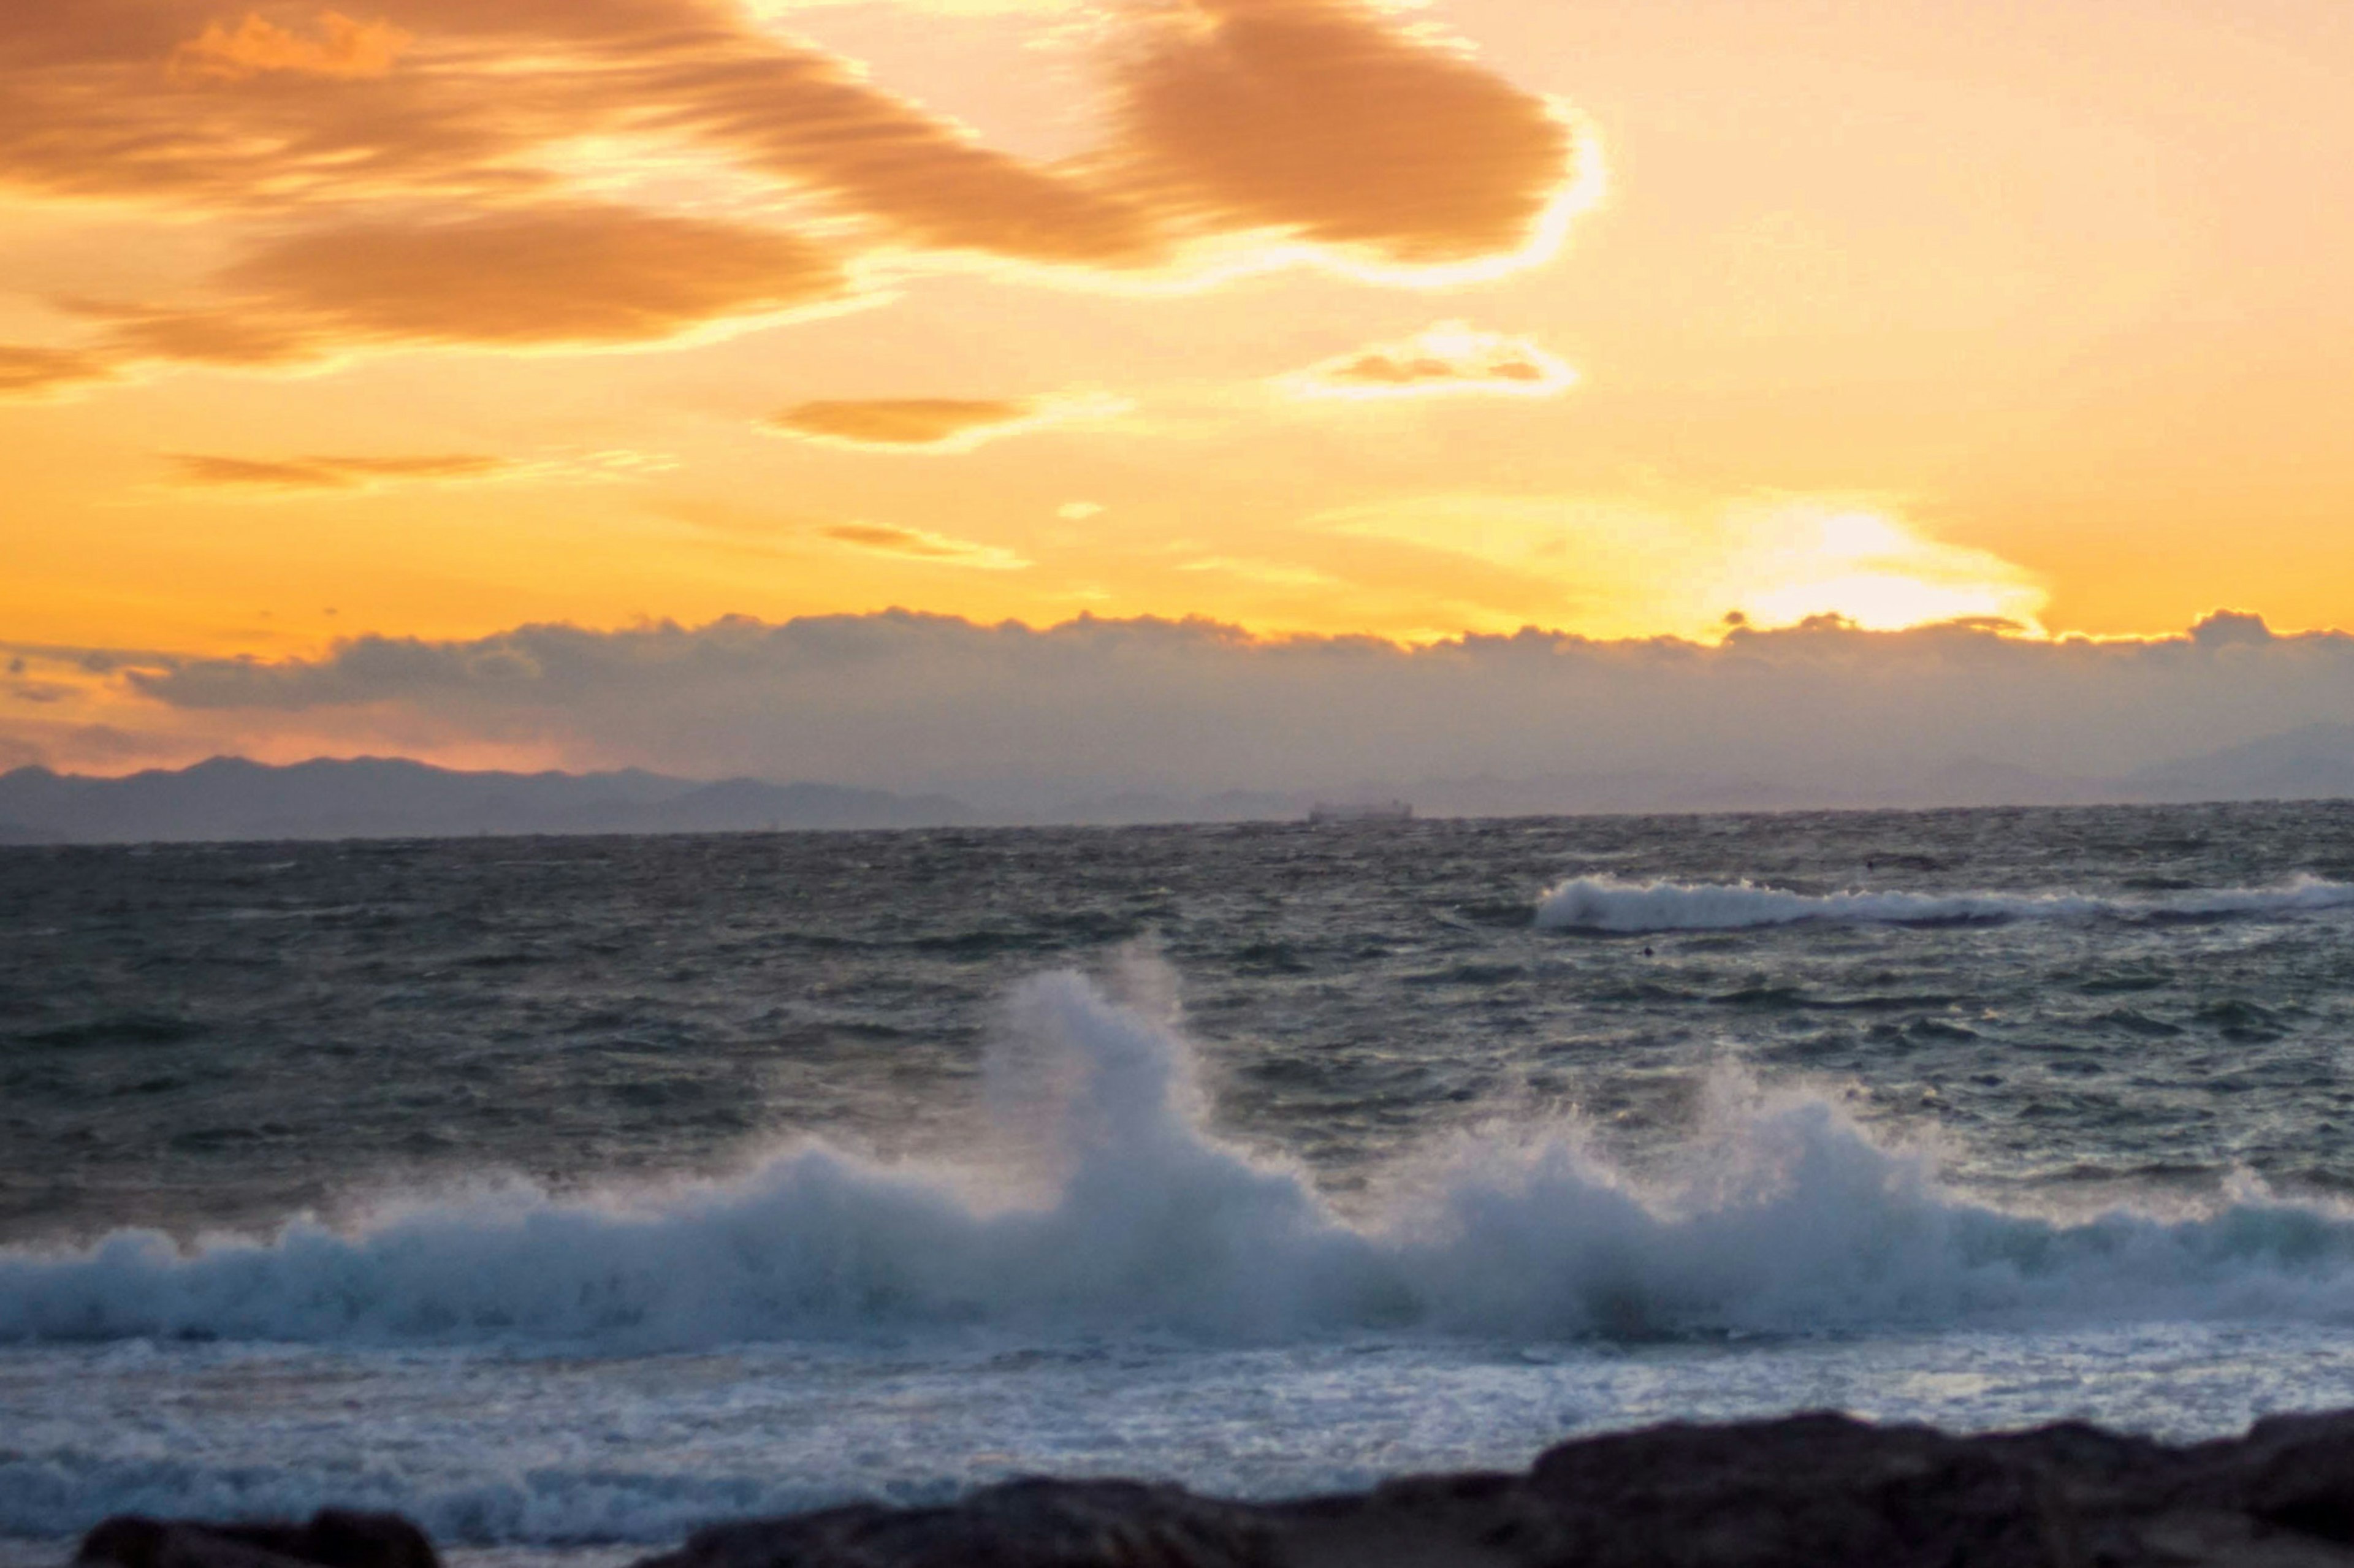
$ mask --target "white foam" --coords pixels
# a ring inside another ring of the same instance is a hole
[[[442,1542],[670,1542],[714,1520],[829,1505],[862,1497],[926,1503],[1017,1474],[1124,1475],[1172,1479],[1214,1495],[1276,1497],[1358,1488],[1405,1470],[1521,1467],[1541,1448],[1578,1432],[1670,1419],[1732,1420],[1822,1406],[1960,1430],[2013,1427],[2070,1416],[2190,1441],[2238,1432],[2261,1413],[2354,1403],[2354,1346],[2335,1328],[2223,1324],[1653,1344],[1634,1352],[1606,1343],[1550,1345],[1374,1335],[1266,1347],[1221,1347],[1140,1338],[991,1351],[949,1335],[814,1350],[773,1346],[622,1360],[517,1357],[494,1349],[126,1344],[0,1350],[0,1404],[11,1420],[0,1457],[0,1535],[69,1537],[111,1513],[299,1517],[325,1505],[398,1509]]]
[[[1672,1176],[1641,1182],[1594,1153],[1574,1124],[1462,1142],[1354,1222],[1333,1211],[1299,1167],[1249,1156],[1208,1131],[1187,1044],[1172,1022],[1112,1001],[1079,976],[1054,973],[1020,988],[1017,1035],[1049,1070],[1025,1075],[1023,1158],[955,1170],[876,1162],[815,1144],[785,1151],[735,1181],[565,1200],[526,1189],[391,1213],[347,1232],[300,1222],[266,1242],[216,1240],[183,1255],[155,1234],[121,1233],[81,1253],[0,1252],[0,1340],[26,1343],[183,1337],[312,1343],[579,1344],[633,1350],[797,1340],[838,1342],[884,1331],[981,1326],[1034,1336],[1163,1329],[1226,1342],[1306,1341],[1373,1330],[1550,1340],[1581,1336],[1956,1324],[2259,1318],[2302,1322],[2354,1321],[2354,1216],[2249,1192],[2206,1217],[2170,1220],[2124,1210],[2074,1224],[2004,1212],[1949,1192],[1926,1156],[1878,1143],[1825,1097],[1723,1090]],[[1044,1176],[1028,1196],[1006,1196],[1014,1166]]]
[[[2354,885],[2300,875],[2279,887],[2206,890],[2137,899],[2068,894],[1931,893],[1853,890],[1817,895],[1740,883],[1638,882],[1606,875],[1571,878],[1548,890],[1538,905],[1535,919],[1540,927],[1634,933],[1735,929],[1807,922],[1926,924],[2105,917],[2133,920],[2298,915],[2354,906]]]

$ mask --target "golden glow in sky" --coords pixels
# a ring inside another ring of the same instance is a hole
[[[1079,616],[1205,618],[1263,633],[1365,634],[1413,642],[1535,626],[1602,638],[1719,639],[1733,626],[2006,622],[2021,635],[2171,633],[2222,604],[2295,628],[2354,624],[2354,18],[2338,0],[2185,0],[2184,4],[1591,0],[384,0],[357,5],[123,0],[29,7],[0,31],[0,758],[113,768],[179,754],[144,742],[122,659],[313,655],[359,633],[462,640],[537,621],[594,627],[909,609],[1046,626]],[[300,744],[255,715],[249,750]]]

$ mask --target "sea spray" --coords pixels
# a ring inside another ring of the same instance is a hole
[[[2237,1317],[2309,1322],[2354,1321],[2354,1216],[2248,1189],[2203,1217],[2167,1219],[2123,1209],[2074,1222],[2007,1212],[1949,1192],[1926,1155],[1878,1141],[1827,1096],[1799,1091],[1714,1094],[1681,1158],[1642,1180],[1602,1158],[1575,1124],[1529,1127],[1457,1147],[1366,1214],[1343,1217],[1296,1164],[1253,1156],[1212,1131],[1189,1043],[1164,1010],[1119,1005],[1080,975],[1057,971],[1024,982],[1010,1005],[1041,1113],[1020,1129],[1044,1189],[1010,1200],[1002,1170],[881,1161],[812,1142],[782,1150],[736,1179],[571,1198],[524,1188],[388,1212],[343,1231],[301,1221],[266,1241],[213,1239],[183,1253],[156,1233],[121,1232],[81,1252],[0,1251],[0,1340],[22,1343],[143,1338],[661,1350],[978,1328],[1036,1338],[1142,1330],[1231,1343],[1311,1340],[1376,1332],[1551,1339]]]

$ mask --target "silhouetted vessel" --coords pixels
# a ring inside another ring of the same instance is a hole
[[[1341,803],[1316,802],[1310,810],[1307,820],[1312,824],[1330,824],[1374,821],[1404,821],[1411,820],[1414,814],[1411,804],[1401,800],[1376,803]]]

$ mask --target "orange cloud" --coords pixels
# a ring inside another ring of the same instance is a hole
[[[313,462],[248,460],[217,455],[165,453],[175,469],[175,482],[180,485],[203,488],[224,487],[250,487],[290,490],[353,488],[359,483],[357,478]]]
[[[761,53],[737,48],[690,53],[640,71],[630,89],[638,105],[627,118],[635,128],[691,135],[722,149],[746,166],[811,191],[879,225],[883,238],[931,249],[970,250],[1030,260],[1120,266],[1159,260],[1167,247],[1151,216],[1135,198],[981,145],[967,132],[864,80],[848,63],[819,53],[769,48]]]
[[[307,26],[254,9],[232,24],[204,0],[109,0],[105,5],[40,6],[0,33],[0,187],[221,211],[244,221],[249,250],[217,275],[210,296],[66,306],[105,323],[103,337],[45,362],[11,350],[0,391],[88,383],[137,361],[267,367],[408,343],[517,346],[661,342],[726,321],[756,320],[847,293],[849,266],[886,254],[962,252],[1132,275],[1223,239],[1280,260],[1312,247],[1358,264],[1419,269],[1534,255],[1581,163],[1562,113],[1451,48],[1357,0],[1181,0],[1117,20],[1110,138],[1092,154],[1055,163],[988,147],[963,126],[866,79],[857,62],[777,36],[726,0],[403,0],[398,25],[323,9]],[[820,210],[826,249],[775,228],[588,197],[575,157],[589,143],[659,148],[758,193],[740,209]],[[875,443],[953,450],[951,437]]]
[[[838,295],[845,283],[839,267],[822,251],[789,235],[743,225],[662,215],[620,206],[577,202],[419,223],[363,221],[309,231],[270,245],[229,270],[223,281],[280,311],[308,317],[323,334],[471,344],[620,343],[666,338],[724,317],[772,313]]]
[[[1528,340],[1473,329],[1462,322],[1446,322],[1404,341],[1352,351],[1281,379],[1299,397],[1363,399],[1459,395],[1546,397],[1566,390],[1578,380],[1575,370]]]
[[[1154,26],[1152,45],[1126,66],[1118,112],[1129,175],[1162,207],[1214,229],[1269,228],[1394,263],[1430,266],[1517,250],[1530,244],[1570,176],[1574,151],[1569,129],[1551,106],[1441,44],[1402,28],[1368,6],[1343,0],[1189,0]]]
[[[825,526],[818,531],[825,537],[861,551],[985,570],[1016,570],[1028,567],[1032,562],[1003,549],[923,531],[885,524],[854,523]]]
[[[867,81],[855,62],[762,31],[735,7],[705,0],[409,0],[400,11],[408,29],[324,13],[315,37],[249,15],[236,29],[203,14],[207,0],[114,0],[105,7],[67,7],[0,41],[0,181],[65,195],[128,196],[263,211],[345,203],[355,196],[512,196],[563,187],[555,151],[586,137],[635,137],[698,144],[718,164],[737,165],[873,224],[876,238],[928,249],[971,249],[1038,260],[1125,264],[1159,255],[1163,241],[1134,198],[983,145],[961,126]]]
[[[864,450],[961,453],[994,439],[1074,419],[1106,417],[1127,409],[1126,400],[1100,395],[1068,395],[1041,398],[1010,399],[903,398],[809,401],[789,408],[766,421],[769,429],[799,439]]]
[[[69,298],[51,302],[69,313],[104,324],[101,337],[80,350],[0,349],[0,395],[42,391],[111,377],[142,363],[250,367],[302,366],[360,348],[428,344],[505,347],[622,345],[672,340],[719,323],[758,319],[842,297],[849,281],[832,256],[790,235],[750,225],[663,215],[613,203],[556,203],[401,222],[363,218],[294,233],[263,246],[217,276],[212,302],[183,306]]]
[[[1178,565],[1177,571],[1222,574],[1273,587],[1305,588],[1335,586],[1337,579],[1323,571],[1294,563],[1257,558],[1220,556],[1193,559]]]
[[[989,436],[1028,422],[1034,407],[1026,400],[986,400],[936,398],[806,401],[774,417],[769,424],[783,433],[837,444],[870,448],[922,448],[968,450]]]
[[[503,90],[493,58],[409,58],[397,72],[388,68],[408,35],[388,24],[359,24],[328,12],[313,37],[251,17],[233,30],[213,16],[211,0],[109,0],[105,5],[18,6],[0,34],[0,184],[57,195],[275,213],[387,191],[511,194],[550,183],[517,155],[565,122],[544,69],[507,71]]]
[[[1114,144],[1062,164],[1030,162],[984,145],[961,126],[867,80],[854,61],[779,38],[717,0],[407,0],[399,26],[323,10],[311,33],[250,13],[232,28],[202,0],[111,0],[106,6],[49,6],[0,37],[0,180],[62,194],[131,196],[262,209],[405,193],[514,194],[559,186],[562,177],[540,154],[587,136],[642,135],[684,141],[878,225],[881,238],[925,248],[1116,267],[1159,263],[1185,235],[1269,228],[1402,261],[1455,260],[1522,246],[1569,174],[1570,137],[1554,111],[1468,58],[1352,0],[1192,0],[1160,16],[1131,17],[1116,85]]]
[[[200,36],[181,45],[173,56],[172,71],[182,77],[239,79],[265,72],[285,72],[343,79],[383,76],[415,37],[383,19],[366,24],[329,9],[320,14],[318,37],[309,37],[271,23],[250,11],[234,32],[217,20],[209,22]]]
[[[72,387],[110,379],[115,372],[103,357],[80,351],[21,345],[0,345],[0,397],[42,397]]]
[[[482,454],[441,454],[406,456],[310,456],[290,460],[256,460],[210,454],[167,453],[176,485],[196,488],[257,488],[289,491],[353,489],[376,482],[408,481],[447,481],[485,478],[504,472],[514,466],[506,460]]]
[[[54,302],[70,313],[108,323],[100,351],[111,362],[161,361],[227,366],[264,366],[286,364],[314,356],[316,350],[309,334],[297,323],[263,315],[246,315],[220,308],[170,308],[117,302],[69,299]]]

